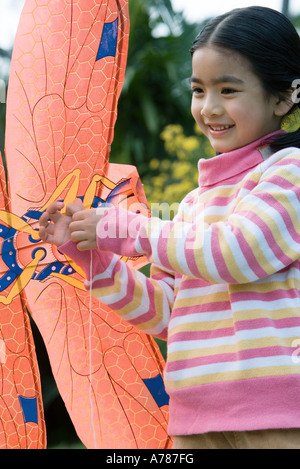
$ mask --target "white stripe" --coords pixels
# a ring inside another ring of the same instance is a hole
[[[198,286],[200,287],[194,288],[188,288],[180,290],[179,291],[177,295],[176,300],[187,299],[201,297],[213,294],[223,293],[228,291],[228,287],[227,284],[212,284],[212,285],[204,287]]]
[[[142,288],[142,295],[140,305],[136,308],[123,317],[128,321],[133,320],[140,316],[149,312],[150,308],[150,301],[148,292],[147,281],[151,281],[141,273],[137,271],[136,273],[138,281],[140,281]],[[164,324],[159,328],[161,328],[160,332],[167,327],[169,321],[170,315],[170,309],[169,298],[173,296],[172,294],[173,290],[167,285],[162,283],[163,296],[161,294],[163,304],[162,307],[163,316],[160,322]]]
[[[254,340],[271,337],[287,338],[292,337],[299,337],[300,328],[298,327],[284,328],[278,329],[270,327],[264,327],[266,328],[238,331],[232,336],[219,337],[210,339],[202,339],[182,341],[178,342],[176,341],[169,344],[168,349],[169,353],[180,351],[196,350],[204,348],[212,348],[227,345],[234,345],[241,341]]]
[[[207,216],[222,216],[226,215],[229,211],[230,209],[230,205],[233,205],[231,204],[228,206],[219,206],[217,205],[205,208],[204,214],[205,218]]]
[[[258,245],[259,245],[261,250],[264,254],[269,264],[276,270],[280,270],[286,266],[280,261],[275,256],[265,238],[263,231],[259,229],[259,226],[255,223],[253,223],[251,219],[239,215],[240,220],[247,228],[247,229],[253,236],[256,240]]]
[[[171,353],[179,351],[197,350],[201,350],[203,348],[211,348],[220,346],[231,345],[235,345],[238,339],[234,336],[225,336],[225,337],[209,339],[201,339],[184,341],[176,342],[178,341],[173,342],[168,345],[168,352]]]
[[[297,316],[300,316],[300,298],[283,298],[281,299],[277,299],[272,301],[264,300],[266,301],[260,300],[251,300],[241,301],[235,302],[233,306],[234,310],[241,311],[249,311],[257,309],[265,310],[270,311],[274,311],[282,309],[289,309],[293,310],[297,309],[299,310]]]
[[[277,152],[265,160],[261,165],[262,172],[264,176],[270,174],[268,173],[276,171],[281,167],[275,166],[273,166],[275,163],[281,160],[285,157],[294,158],[299,159],[299,148],[291,147],[289,147],[284,149]],[[289,166],[293,166],[293,164],[289,164]]]
[[[281,355],[283,356],[278,356],[258,358],[248,359],[240,361],[228,362],[224,362],[193,367],[171,372],[165,371],[164,375],[166,380],[179,381],[177,380],[188,379],[194,377],[222,373],[229,373],[237,371],[248,370],[267,367],[277,367],[283,366],[285,367],[293,365],[295,366],[290,355]],[[300,374],[300,366],[299,364],[298,369]]]
[[[192,273],[189,268],[187,263],[186,248],[186,240],[188,240],[188,236],[189,230],[190,230],[192,225],[190,224],[185,224],[180,227],[180,230],[176,230],[175,234],[176,244],[176,257],[177,261],[185,275],[189,275],[192,276]],[[176,227],[176,224],[173,226]]]
[[[149,224],[151,232],[150,235],[152,253],[152,257],[154,261],[160,265],[162,265],[158,253],[158,246],[160,241],[161,243],[160,236],[163,226],[163,222],[157,219],[152,219],[151,223]]]
[[[216,281],[220,283],[225,283],[223,279],[220,276],[214,261],[212,250],[212,242],[211,240],[212,236],[212,232],[210,228],[208,230],[207,227],[203,233],[203,245],[202,252],[204,255],[205,264],[210,276]],[[197,256],[197,246],[195,246],[195,250],[194,255]]]
[[[232,314],[231,310],[226,310],[224,311],[214,311],[202,313],[196,313],[178,317],[171,319],[169,326],[169,330],[171,333],[171,329],[179,325],[187,324],[191,323],[212,322],[224,321],[225,320],[232,319]]]
[[[101,280],[111,278],[113,269],[115,268],[115,266],[119,260],[119,258],[116,254],[112,259],[111,262],[107,268],[104,272],[96,275],[90,280],[85,280],[85,285],[86,283],[87,287],[90,287],[90,284],[96,282],[97,280]]]
[[[251,282],[257,281],[258,277],[253,271],[249,265],[247,260],[244,255],[240,247],[236,237],[233,235],[231,226],[227,226],[225,225],[223,230],[224,236],[226,240],[238,267],[242,274],[244,276]]]
[[[286,227],[284,220],[281,215],[279,211],[260,198],[256,198],[255,195],[249,195],[247,202],[251,203],[254,206],[259,208],[259,210],[262,210],[271,217],[274,223],[277,227],[281,238],[285,240],[286,244],[298,252],[299,250],[299,244],[295,242],[295,241],[291,236],[289,232]],[[267,251],[271,253],[270,246]],[[280,204],[280,208],[285,206]],[[299,211],[299,202],[297,208]],[[274,256],[273,252],[271,255]]]
[[[121,290],[112,294],[104,296],[101,296],[99,299],[108,306],[121,300],[127,295],[127,289],[128,281],[127,268],[126,264],[122,262],[121,264],[121,268],[119,273],[120,279]]]

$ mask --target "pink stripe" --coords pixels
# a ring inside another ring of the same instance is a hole
[[[263,268],[260,265],[254,255],[252,251],[250,246],[244,237],[243,233],[237,228],[234,228],[234,233],[245,258],[246,259],[249,266],[258,278],[262,278],[266,276],[267,274]]]
[[[288,265],[291,263],[292,259],[285,255],[277,243],[272,231],[268,225],[259,217],[253,212],[251,212],[251,217],[249,217],[249,212],[240,211],[239,213],[246,217],[251,218],[254,223],[261,229],[264,234],[267,243],[270,249],[273,253],[275,257],[281,261],[284,265]]]
[[[294,241],[298,243],[300,243],[300,236],[297,232],[294,227],[293,221],[290,215],[286,209],[281,205],[279,203],[277,199],[270,194],[266,193],[262,194],[264,195],[256,194],[258,198],[263,200],[276,210],[281,216],[285,224],[285,227]]]
[[[300,327],[300,317],[292,317],[288,318],[273,320],[269,318],[263,318],[259,319],[247,320],[235,322],[235,329],[238,331],[245,330],[249,330],[267,327],[271,327],[275,329],[278,329],[294,327]]]
[[[239,350],[238,355],[234,353],[227,353],[204,357],[197,357],[189,359],[184,360],[180,360],[172,362],[169,361],[166,368],[166,372],[177,371],[184,369],[187,369],[195,367],[218,363],[231,362],[241,361],[249,359],[266,357],[279,356],[291,356],[295,349],[291,347],[283,347],[277,346],[275,347],[261,348],[249,350]]]
[[[267,292],[257,292],[253,291],[235,292],[231,294],[231,297],[234,302],[243,301],[259,300],[265,302],[277,300],[285,298],[292,299],[299,298],[300,294],[298,289],[293,288],[289,290],[280,289]]]
[[[173,222],[167,222],[162,225],[162,228],[160,232],[159,239],[157,244],[158,248],[158,254],[161,264],[166,268],[172,270],[172,265],[171,265],[167,255],[167,247],[168,239],[170,238],[170,234],[173,228],[174,224]]]
[[[243,185],[243,190],[245,190],[245,189],[249,191],[249,192],[253,190],[257,185],[257,182],[250,180],[252,179],[247,179]]]
[[[287,157],[284,158],[275,163],[275,166],[284,166],[291,165],[300,167],[300,165],[299,160],[295,159],[296,158],[291,158],[287,156]]]
[[[235,193],[228,197],[226,197],[216,196],[211,198],[210,200],[205,203],[205,208],[213,206],[217,207],[221,207],[226,206],[233,200],[235,199],[236,195]]]
[[[114,268],[110,277],[107,278],[97,279],[95,281],[93,276],[92,283],[92,289],[100,289],[108,287],[113,286],[115,282],[115,275],[118,274],[121,268],[121,263],[117,262]],[[95,269],[94,275],[96,276],[97,274],[97,266],[93,264],[93,270]]]
[[[293,184],[288,180],[279,175],[275,175],[271,177],[270,181],[285,190],[291,190],[297,194],[298,191],[295,191],[295,185]]]
[[[126,292],[124,294],[123,298],[116,302],[111,304],[110,307],[114,310],[119,310],[126,306],[132,301],[134,293],[134,289],[135,279],[134,279],[132,274],[128,268],[127,271],[127,275],[128,279]],[[119,295],[119,290],[116,290],[115,293],[114,293],[110,295],[111,299],[113,299],[115,295]]]
[[[238,280],[234,278],[231,275],[223,258],[223,255],[220,246],[218,236],[218,228],[216,224],[212,224],[214,225],[211,225],[212,236],[211,238],[212,252],[216,267],[221,278],[227,282],[227,283],[231,283],[235,284]]]
[[[143,314],[139,315],[137,318],[130,320],[130,324],[137,326],[144,323],[152,320],[157,314],[157,310],[155,302],[155,288],[153,284],[149,281],[147,281],[147,293],[149,302],[149,306],[148,310]],[[123,307],[127,306],[131,302],[133,298],[134,288],[134,279],[132,274],[129,269],[129,279],[126,294],[123,299],[110,305],[113,310],[122,310]],[[136,306],[134,303],[132,306],[132,310],[134,310]],[[143,306],[141,303],[141,308]]]
[[[203,279],[191,278],[187,278],[189,279],[183,279],[180,285],[181,285],[181,290],[188,290],[194,288],[200,289],[198,290],[201,291],[201,288],[212,287],[211,283]]]
[[[292,327],[300,327],[300,317],[298,318],[290,318],[274,320],[267,318],[248,320],[236,322],[234,328],[223,328],[205,331],[190,331],[180,332],[176,333],[169,338],[169,343],[184,341],[188,342],[194,340],[204,340],[216,338],[221,337],[227,337],[234,336],[236,331],[251,330],[260,328],[265,327],[273,327],[274,329],[278,329]]]

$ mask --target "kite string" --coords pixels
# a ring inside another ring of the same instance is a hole
[[[89,390],[90,405],[91,413],[91,417],[93,433],[94,441],[94,448],[97,449],[97,441],[95,428],[94,421],[94,408],[93,404],[92,381],[92,285],[93,263],[93,257],[92,250],[90,250],[90,276],[89,299],[89,367],[90,365],[89,376],[90,383]]]

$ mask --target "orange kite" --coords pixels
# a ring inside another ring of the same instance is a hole
[[[164,362],[157,345],[152,338],[129,325],[85,291],[82,271],[54,247],[41,241],[38,235],[38,219],[53,199],[64,200],[66,204],[77,197],[81,198],[86,208],[95,207],[106,202],[121,204],[130,210],[130,205],[139,202],[144,213],[148,213],[147,204],[135,167],[108,163],[117,114],[117,105],[125,74],[129,34],[128,1],[121,0],[26,0],[15,41],[8,92],[5,149],[6,167],[1,166],[0,221],[1,258],[0,289],[0,448],[42,448],[46,446],[46,439],[39,373],[28,315],[28,310],[39,329],[45,342],[56,383],[79,437],[87,448],[168,448],[172,444],[167,432],[168,398],[164,390],[162,376]],[[131,265],[139,269],[145,259],[127,259]]]

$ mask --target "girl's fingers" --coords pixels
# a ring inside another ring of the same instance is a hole
[[[90,250],[90,248],[88,242],[84,241],[80,241],[82,242],[77,243],[77,248],[79,251]]]
[[[49,222],[49,217],[47,213],[48,212],[44,212],[41,216],[39,220],[39,222],[40,226],[44,227],[48,227],[47,226]]]
[[[71,233],[84,231],[85,227],[83,223],[79,221],[76,222],[72,221],[69,226]]]
[[[54,223],[58,221],[58,220],[62,215],[61,216],[61,211],[64,206],[65,205],[61,202],[54,202],[50,204],[46,211],[46,212],[48,215],[48,216]]]
[[[66,207],[66,215],[71,217],[76,213],[81,212],[79,211],[84,211],[84,206],[81,200],[80,199],[76,199],[73,203],[69,203]]]
[[[53,235],[50,235],[46,229],[47,228],[41,227],[39,230],[39,235],[41,239],[45,242],[51,243],[53,239]]]
[[[83,251],[95,249],[97,246],[96,244],[91,242],[92,241],[86,240],[84,241],[80,241],[82,242],[77,243],[77,247],[79,251]]]
[[[61,202],[52,202],[46,210],[41,216],[39,220],[40,227],[41,226],[47,227],[49,223],[49,219],[55,223],[61,216],[61,210],[64,206],[65,205]]]
[[[76,230],[76,231],[71,232],[71,237],[72,241],[77,243],[81,241],[83,241],[87,239],[85,232]]]

